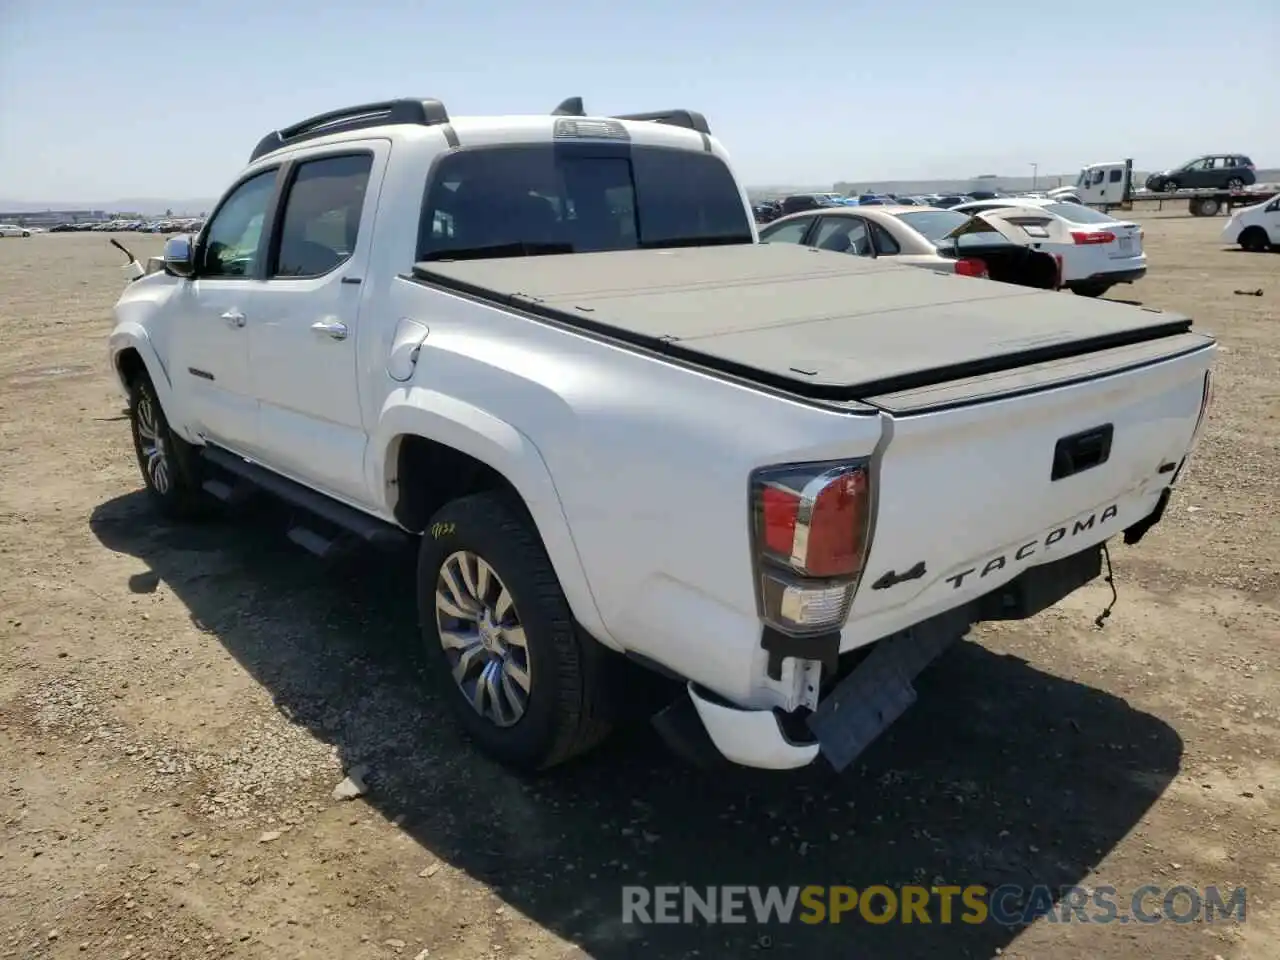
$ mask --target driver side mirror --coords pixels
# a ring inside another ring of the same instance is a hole
[[[178,235],[167,240],[164,248],[163,259],[165,271],[172,275],[182,278],[189,278],[193,275],[195,267],[195,246],[191,235]]]

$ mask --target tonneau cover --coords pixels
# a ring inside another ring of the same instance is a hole
[[[916,267],[785,244],[718,246],[417,263],[413,275],[425,282],[629,341],[809,397],[832,400],[856,400],[1157,339],[1188,331],[1192,321],[1180,315],[1007,284],[940,274]]]

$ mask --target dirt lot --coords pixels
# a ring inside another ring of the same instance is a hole
[[[1151,276],[1116,295],[1191,314],[1223,343],[1216,408],[1188,479],[1165,520],[1139,547],[1113,550],[1121,599],[1104,631],[1092,626],[1109,593],[1095,584],[1030,622],[979,630],[922,678],[920,703],[846,775],[704,777],[679,765],[645,729],[619,737],[590,759],[550,779],[525,783],[480,760],[460,743],[441,706],[421,695],[408,563],[365,556],[327,567],[273,534],[270,516],[182,529],[163,526],[148,509],[104,353],[111,306],[123,283],[119,256],[101,235],[48,235],[0,242],[0,762],[0,957],[489,958],[984,957],[1276,959],[1280,948],[1280,256],[1223,251],[1216,242],[1221,220],[1147,217]],[[633,926],[619,922],[622,883],[679,884],[1079,884],[1128,892],[1145,884],[1248,887],[1245,923],[950,925]],[[344,803],[330,796],[347,768],[368,766],[369,795]],[[128,237],[141,253],[158,252],[159,239]]]

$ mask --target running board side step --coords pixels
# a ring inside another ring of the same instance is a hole
[[[404,544],[411,538],[408,533],[395,526],[327,497],[240,456],[218,447],[207,445],[201,448],[201,458],[235,480],[231,484],[215,477],[207,479],[203,485],[206,492],[225,503],[233,504],[241,501],[257,489],[276,497],[339,529],[348,536],[329,537],[304,525],[295,524],[287,532],[289,539],[317,556],[325,557],[339,551],[343,540],[352,539],[377,548],[393,548]]]

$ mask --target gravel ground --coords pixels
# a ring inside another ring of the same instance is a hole
[[[475,757],[421,687],[408,557],[360,557],[322,565],[276,535],[273,511],[187,530],[162,525],[145,505],[120,403],[104,364],[111,305],[123,283],[118,254],[101,235],[47,235],[0,243],[0,725],[0,957],[191,958],[467,958],[994,957],[1274,960],[1280,953],[1280,357],[1280,256],[1225,251],[1216,243],[1221,221],[1144,215],[1152,272],[1111,297],[1187,312],[1222,341],[1216,407],[1190,473],[1164,522],[1138,547],[1113,550],[1121,599],[1104,631],[1092,625],[1109,594],[1094,584],[1031,621],[979,629],[921,678],[919,703],[847,774],[709,777],[683,767],[644,729],[620,735],[594,756],[550,778],[524,782]],[[1249,888],[1244,923],[953,925],[632,926],[620,923],[621,883],[782,884],[1022,883],[1110,885],[1125,894],[1146,883]],[[368,791],[340,801],[333,790],[356,767]],[[158,238],[127,237],[141,254],[158,252]]]

